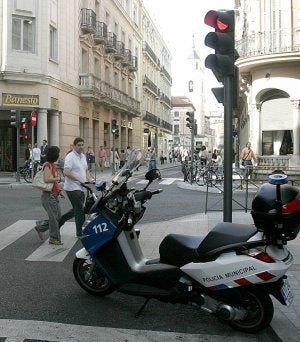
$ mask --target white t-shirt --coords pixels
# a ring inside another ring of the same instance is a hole
[[[33,161],[40,161],[41,152],[40,148],[36,147],[32,149]]]
[[[68,153],[66,157],[65,158],[64,165],[64,169],[67,169],[66,168],[70,170],[74,176],[78,177],[82,183],[86,182],[86,177],[87,167],[88,169],[86,158],[84,154],[83,153],[79,154],[75,151],[73,150],[72,152]],[[75,180],[68,178],[70,177],[65,177],[64,188],[64,190],[68,191],[81,190],[82,192],[82,188],[79,181],[73,181]]]

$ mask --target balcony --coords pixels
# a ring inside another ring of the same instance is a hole
[[[122,61],[121,62],[122,66],[128,66],[130,65],[131,57],[131,51],[129,49],[125,49],[124,52],[124,57]]]
[[[114,58],[116,61],[123,60],[125,57],[125,46],[123,42],[119,41],[117,41],[116,44],[116,52],[114,54]]]
[[[96,14],[93,10],[85,8],[82,8],[81,11],[81,28],[84,33],[95,33],[96,31]]]
[[[80,75],[80,96],[82,100],[87,101],[93,101],[97,105],[104,105],[108,107],[113,110],[124,113],[127,113],[134,116],[140,116],[140,103],[136,100],[105,82],[97,78],[92,75],[88,74],[89,75]]]
[[[144,78],[143,82],[143,86],[144,86],[157,97],[161,96],[160,95],[160,91],[156,85],[145,75]]]
[[[147,53],[150,58],[151,58],[156,65],[158,63],[158,59],[156,55],[147,42],[144,42],[143,45],[143,52]]]
[[[170,97],[169,99],[164,93],[161,93],[160,98],[160,102],[164,102],[169,108],[172,108],[171,103]]]
[[[107,25],[103,22],[96,21],[96,32],[93,37],[94,39],[95,44],[104,44],[106,43],[108,38]]]
[[[165,77],[168,81],[170,84],[171,86],[172,84],[172,79],[170,75],[164,67],[163,65],[160,70],[161,75]]]
[[[147,111],[146,111],[144,116],[143,119],[143,120],[147,122],[155,125],[156,126],[160,126],[160,118],[153,114]]]
[[[117,50],[117,37],[115,33],[109,32],[108,35],[107,43],[105,47],[106,54],[107,53],[115,53]]]
[[[258,64],[268,64],[274,60],[274,62],[282,61],[285,62],[289,62],[289,57],[294,60],[296,55],[299,59],[300,44],[300,40],[296,38],[300,28],[294,28],[294,33],[287,29],[261,32],[249,36],[236,42],[236,48],[240,56],[240,57],[237,61],[237,65],[240,66],[247,64],[247,61],[251,60],[251,63],[255,62]],[[245,70],[240,70],[244,72]]]
[[[128,68],[130,72],[134,72],[137,71],[138,67],[138,60],[136,56],[131,56],[131,58],[130,63]]]
[[[169,123],[163,120],[161,120],[161,127],[166,130],[170,132],[174,131],[173,130],[173,126]]]

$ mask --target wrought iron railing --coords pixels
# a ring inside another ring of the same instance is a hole
[[[146,51],[148,54],[153,60],[156,64],[158,63],[158,59],[156,55],[147,42],[144,41],[143,46],[143,51]]]
[[[154,124],[158,126],[160,125],[160,118],[153,114],[147,111],[146,110],[145,115],[143,119],[148,122]]]
[[[89,97],[92,101],[99,102],[106,99],[109,100],[108,103],[116,105],[122,108],[126,107],[128,111],[133,112],[136,114],[140,112],[140,102],[129,96],[118,89],[103,81],[97,78],[92,75],[80,75],[80,89],[85,98]]]
[[[96,32],[94,36],[94,40],[97,41],[97,40],[102,41],[106,41],[108,36],[107,25],[103,22],[96,21]]]
[[[86,29],[89,31],[94,30],[92,31],[96,31],[96,14],[93,10],[85,8],[82,8],[81,11],[81,27],[82,29]]]
[[[299,32],[300,28],[294,28],[294,33],[287,29],[261,32],[248,36],[236,42],[236,48],[241,58],[249,58],[249,57],[267,54],[284,53],[300,51],[300,41],[296,33]]]
[[[161,73],[167,78],[170,83],[171,85],[172,83],[172,79],[170,75],[164,67],[163,65],[160,70]]]
[[[143,84],[145,86],[149,89],[155,94],[159,96],[160,94],[160,92],[157,86],[145,75],[144,77]]]

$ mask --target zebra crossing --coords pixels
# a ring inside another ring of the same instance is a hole
[[[159,181],[155,183],[163,185],[168,185],[172,184],[177,181],[183,181],[183,179],[181,178],[163,178]],[[148,184],[148,180],[141,180],[137,182],[135,183],[137,184]]]
[[[48,238],[43,241],[41,241],[41,245],[29,255],[25,260],[33,262],[39,261],[40,262],[63,262],[66,257],[78,240],[75,236],[75,222],[67,222],[61,229],[61,237],[64,244],[60,246],[53,245],[49,245],[49,240]],[[0,252],[21,238],[32,230],[34,230],[35,224],[35,220],[18,220],[18,221],[4,229],[0,231]],[[34,235],[33,239],[34,238],[38,239],[37,235]]]

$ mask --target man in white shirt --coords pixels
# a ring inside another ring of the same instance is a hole
[[[33,162],[40,162],[41,158],[41,152],[40,147],[39,149],[36,142],[34,145],[34,148],[32,150],[32,154]]]
[[[76,137],[73,143],[73,151],[67,154],[65,158],[64,165],[64,174],[65,176],[64,189],[72,205],[74,213],[76,226],[76,234],[77,238],[82,236],[82,227],[85,220],[84,208],[84,204],[85,196],[83,189],[79,183],[92,182],[93,180],[89,173],[86,158],[84,152],[84,141],[81,137]]]

